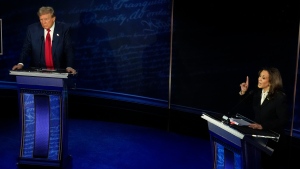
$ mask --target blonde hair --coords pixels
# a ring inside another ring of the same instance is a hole
[[[46,14],[51,14],[52,19],[54,16],[55,18],[55,13],[53,8],[48,6],[44,6],[40,8],[39,9],[37,13],[38,17],[39,16]]]

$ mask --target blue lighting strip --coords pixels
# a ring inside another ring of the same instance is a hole
[[[34,99],[34,95],[32,94],[22,94],[23,98],[23,105],[24,109],[22,127],[23,125],[23,134],[22,138],[23,142],[22,149],[22,157],[25,157],[32,158],[34,144],[33,140],[35,125],[35,113]]]
[[[21,96],[23,97],[22,102],[23,100],[23,135],[22,142],[23,140],[21,156],[28,158],[44,158],[50,160],[61,160],[61,141],[60,139],[62,134],[61,127],[61,114],[62,100],[59,92],[52,92],[52,94],[39,94],[23,93]],[[35,92],[33,91],[26,91],[29,92]]]
[[[61,106],[62,108],[61,101],[61,97],[58,95],[51,95],[49,96],[50,100],[50,108],[51,112],[50,117],[50,138],[48,159],[55,160],[60,160],[61,158],[61,154],[59,153],[61,148],[60,140],[61,140],[61,116]]]
[[[49,123],[50,113],[49,96],[45,95],[35,95],[34,99],[35,105],[35,114],[36,118],[35,119],[35,131],[34,148],[33,157],[36,158],[47,158],[48,156],[49,146],[48,148],[49,142]]]

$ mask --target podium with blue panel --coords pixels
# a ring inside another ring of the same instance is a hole
[[[278,142],[280,135],[274,132],[270,131],[260,130],[256,130],[252,129],[247,126],[231,124],[227,117],[216,113],[204,113],[200,116],[207,121],[210,137],[213,165],[213,169],[248,169],[261,168],[261,153],[265,153],[272,156],[274,149],[266,144],[271,139]],[[245,120],[250,120],[242,116],[237,114],[237,118]]]
[[[15,71],[10,71],[10,75],[15,75],[18,88],[21,131],[21,139],[20,152],[18,160],[18,165],[20,168],[24,166],[44,166],[58,168],[67,168],[70,164],[71,157],[68,153],[68,127],[67,123],[68,103],[67,104],[68,92],[67,83],[68,77],[68,73],[62,72],[43,70],[19,70]]]

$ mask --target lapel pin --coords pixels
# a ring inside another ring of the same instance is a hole
[[[56,35],[59,36],[59,34]]]

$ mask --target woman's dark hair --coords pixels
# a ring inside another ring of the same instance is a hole
[[[271,97],[278,91],[282,91],[283,90],[283,86],[282,79],[280,71],[276,68],[272,67],[267,67],[260,69],[258,73],[260,76],[260,73],[264,70],[268,72],[269,74],[269,80],[270,86],[268,95]]]

